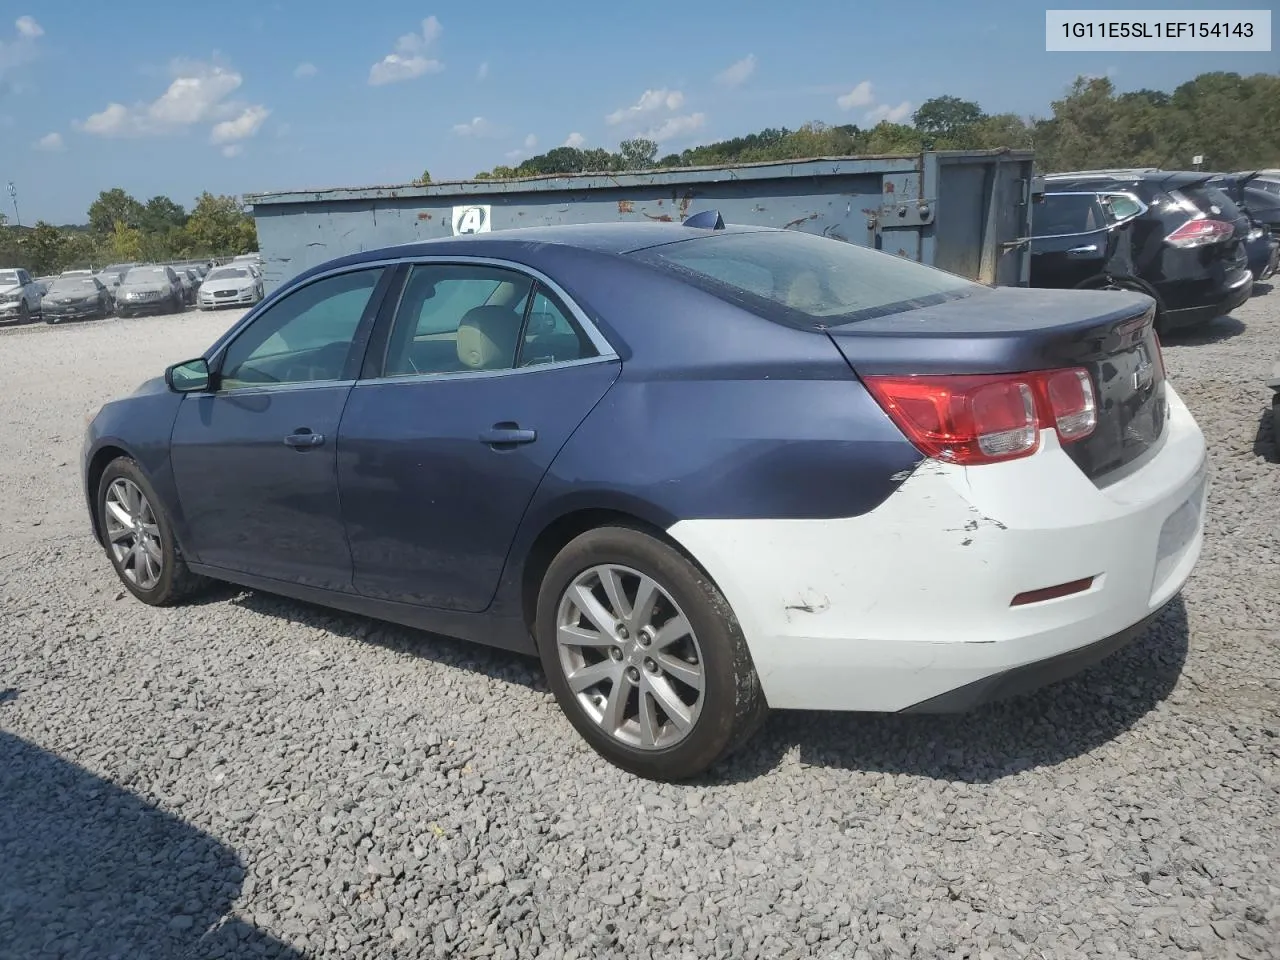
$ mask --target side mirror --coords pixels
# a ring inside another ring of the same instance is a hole
[[[213,380],[208,363],[204,358],[198,358],[170,366],[165,372],[165,381],[170,389],[179,393],[192,393],[208,390]]]

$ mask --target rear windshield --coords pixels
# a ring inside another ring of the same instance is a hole
[[[908,310],[967,296],[985,288],[962,277],[847,242],[791,231],[766,231],[708,236],[644,249],[632,255],[680,276],[685,281],[768,318],[803,327],[832,326]]]
[[[1240,219],[1243,215],[1238,206],[1220,185],[1209,183],[1183,188],[1172,192],[1175,196],[1179,193],[1190,201],[1198,211],[1208,217],[1228,221]]]

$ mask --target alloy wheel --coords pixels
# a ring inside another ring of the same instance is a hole
[[[559,662],[569,686],[586,715],[612,738],[635,749],[656,750],[675,746],[693,730],[702,707],[706,683],[702,653],[691,623],[669,593],[650,576],[620,564],[595,565],[577,576],[565,590],[558,605],[556,637]]]
[[[104,501],[104,519],[107,538],[112,555],[123,575],[141,590],[151,590],[158,584],[163,571],[163,550],[157,520],[153,509],[139,486],[127,477],[119,477],[110,484]]]

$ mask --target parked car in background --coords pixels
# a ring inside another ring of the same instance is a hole
[[[255,276],[247,265],[228,265],[212,269],[202,284],[199,292],[198,307],[203,310],[236,305],[241,306],[257,304],[264,297],[264,286],[260,277]]]
[[[1280,211],[1274,208],[1280,204],[1280,194],[1269,194],[1265,188],[1266,181],[1260,179],[1258,174],[1218,174],[1210,183],[1221,188],[1250,219],[1245,242],[1245,248],[1250,270],[1256,280],[1267,280],[1275,274],[1280,263]],[[1273,232],[1271,224],[1259,219],[1255,208],[1277,220],[1277,227]],[[1255,187],[1261,183],[1264,188]]]
[[[858,245],[789,230],[722,226],[621,223],[515,229],[365,251],[302,272],[195,358],[101,409],[87,429],[81,468],[92,529],[125,588],[145,604],[174,604],[213,578],[541,656],[551,689],[574,727],[607,760],[641,776],[675,780],[697,775],[752,734],[769,708],[946,713],[1025,691],[1093,663],[1140,635],[1182,588],[1201,552],[1207,473],[1205,439],[1163,369],[1150,298],[1130,293],[993,288]]]
[[[13,321],[24,324],[40,313],[43,294],[43,286],[35,282],[27,270],[20,268],[0,268],[0,322]]]
[[[1280,238],[1280,176],[1270,171],[1264,171],[1256,173],[1244,172],[1234,175],[1242,180],[1242,200],[1252,218],[1260,224],[1267,227],[1273,236]]]
[[[46,323],[53,324],[72,320],[107,317],[112,313],[113,299],[106,285],[94,275],[65,274],[56,278],[45,295],[43,302],[43,317]]]
[[[183,306],[195,303],[196,292],[189,277],[183,268],[170,265],[170,268],[174,273],[181,292]]]
[[[1213,175],[1152,170],[1084,171],[1046,176],[1044,194],[1033,210],[1030,284],[1042,288],[1129,290],[1143,293],[1156,300],[1158,328],[1162,331],[1204,323],[1230,312],[1250,297],[1253,281],[1245,248],[1250,221],[1224,191],[1208,182]]]
[[[125,275],[129,269],[136,265],[132,263],[119,263],[106,266],[97,274],[98,278],[107,288],[110,293],[114,304],[117,291]]]
[[[184,294],[182,286],[174,270],[167,265],[141,265],[130,268],[117,291],[116,310],[120,316],[126,317],[145,312],[181,312],[184,304]]]

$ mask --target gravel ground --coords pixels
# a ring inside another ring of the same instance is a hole
[[[770,957],[1280,957],[1280,667],[1275,660],[1280,628],[1280,473],[1262,378],[1280,353],[1280,291],[1265,291],[1202,335],[1169,342],[1165,360],[1211,442],[1214,481],[1205,555],[1182,597],[1142,641],[1078,678],[1032,696],[958,718],[776,714],[755,741],[703,783],[666,787],[635,780],[598,760],[560,715],[533,661],[229,587],[193,607],[155,611],[127,597],[87,532],[75,463],[84,419],[100,402],[200,350],[235,316],[197,315],[0,332],[0,440],[0,870],[0,957],[182,957]]]

